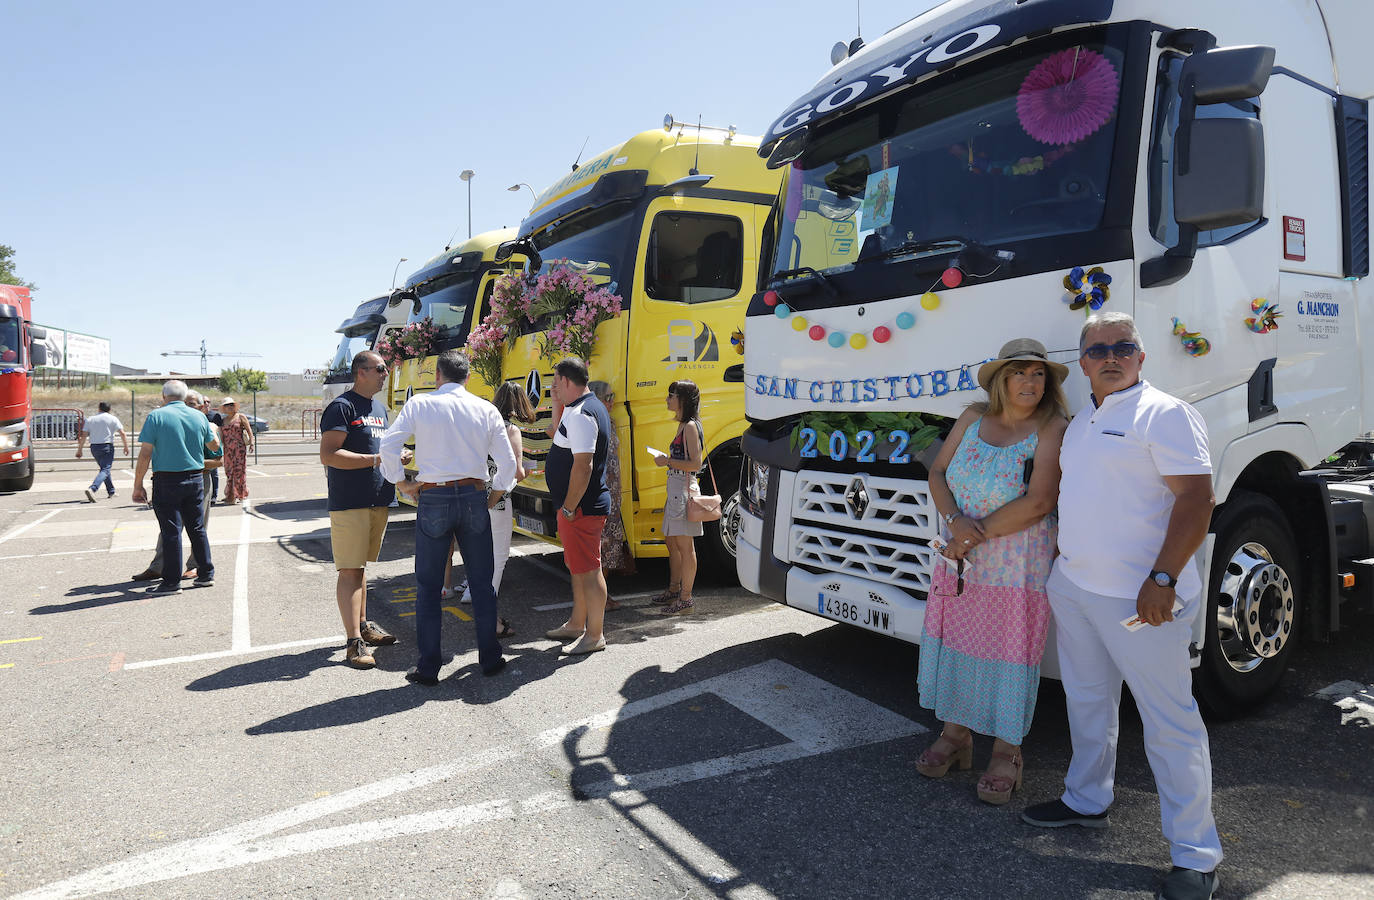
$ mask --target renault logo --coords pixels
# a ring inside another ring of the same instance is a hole
[[[528,375],[524,386],[532,407],[538,408],[542,400],[542,380],[538,369],[532,369]]]
[[[860,477],[856,476],[849,485],[843,496],[846,504],[853,518],[858,519],[863,518],[864,514],[870,503],[870,498],[867,492],[864,480]]]

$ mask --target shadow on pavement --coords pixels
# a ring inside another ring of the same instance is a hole
[[[338,650],[338,646],[325,646],[298,653],[262,658],[232,666],[195,680],[188,684],[186,689],[190,691],[211,691],[257,684],[300,681],[319,669],[339,664],[331,659]]]
[[[29,610],[29,615],[45,615],[94,609],[121,603],[133,602],[148,599],[147,591],[158,583],[156,581],[140,582],[127,581],[122,584],[90,585],[75,587],[67,591],[66,597],[79,597],[86,596],[90,599],[36,606]],[[187,593],[191,590],[188,581],[182,585]]]

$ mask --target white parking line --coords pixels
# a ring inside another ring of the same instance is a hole
[[[57,509],[49,512],[32,522],[14,529],[0,537],[1,544],[21,535],[29,530],[46,521],[63,510]]]
[[[234,577],[231,650],[236,651],[243,651],[250,648],[248,589],[248,561],[252,512],[251,500],[245,497],[242,502],[242,511]]]
[[[120,890],[330,849],[471,826],[497,818],[543,817],[552,812],[576,809],[587,802],[604,802],[636,824],[703,880],[723,885],[743,875],[694,835],[656,808],[643,792],[668,789],[691,782],[765,768],[795,760],[916,735],[928,730],[911,720],[780,661],[771,660],[626,704],[583,720],[549,729],[520,744],[464,754],[464,758],[363,785],[212,833],[138,855],[17,895],[24,900],[71,897]],[[787,739],[787,743],[646,772],[620,774],[608,753],[614,725],[707,693],[714,695]],[[274,834],[432,784],[470,774],[522,756],[535,766],[548,767],[550,748],[567,747],[570,741],[583,765],[594,761],[613,775],[580,789],[581,801],[564,791],[546,791],[524,798],[505,798],[281,835]],[[746,883],[730,888],[725,895],[741,899],[768,895],[759,885]],[[195,885],[184,885],[178,893],[197,894]]]
[[[258,469],[252,468],[247,468],[246,471],[253,474],[257,475],[261,477],[274,477],[270,474],[262,471]]]
[[[123,669],[128,670],[158,667],[167,665],[225,658],[230,657],[274,652],[287,649],[342,642],[339,635],[294,641],[237,650],[216,651],[200,654],[128,663],[124,664]]]

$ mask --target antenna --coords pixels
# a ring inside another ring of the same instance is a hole
[[[861,0],[856,0],[856,36],[860,38],[862,37],[861,23]]]
[[[702,118],[700,114],[699,115],[697,134],[697,139],[695,152],[694,163],[692,167],[689,171],[689,175],[694,176],[700,174],[698,169]]]
[[[580,158],[590,138],[589,134],[585,140],[584,138],[584,143],[571,167],[571,171],[575,172],[578,170],[580,162]]]

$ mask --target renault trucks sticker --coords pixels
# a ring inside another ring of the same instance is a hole
[[[668,355],[661,360],[666,364],[669,372],[678,369],[709,368],[709,363],[717,363],[719,359],[719,351],[717,339],[713,331],[706,323],[689,320],[673,320],[668,324],[667,343]]]

